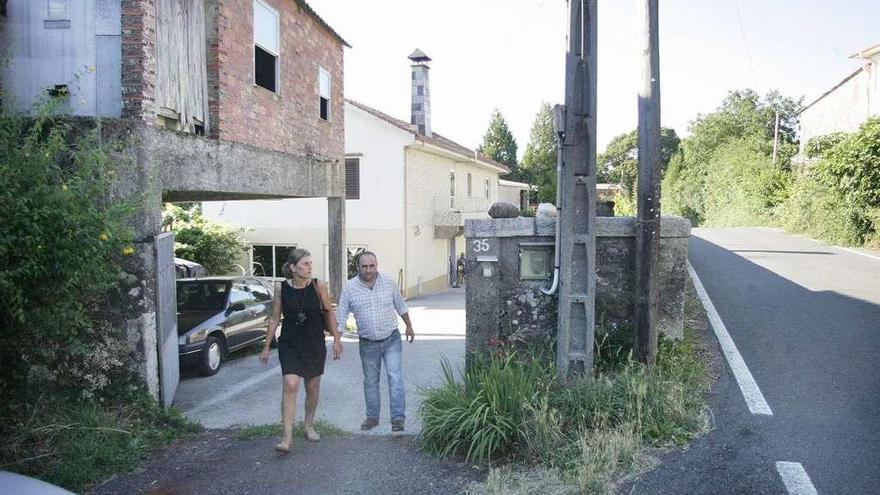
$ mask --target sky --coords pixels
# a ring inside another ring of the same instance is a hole
[[[564,97],[564,65],[568,14],[566,0],[306,0],[352,47],[345,50],[345,96],[409,122],[410,94],[410,62],[406,57],[417,47],[431,57],[430,81],[432,130],[473,149],[480,144],[493,110],[498,108],[511,127],[521,159],[529,139],[530,128],[541,103],[561,104]],[[751,88],[762,94],[775,89],[788,96],[811,102],[861,66],[849,57],[858,51],[880,43],[880,0],[660,0],[660,71],[662,124],[686,137],[688,125],[696,116],[716,110],[729,90]],[[642,21],[638,17],[638,0],[598,0],[598,90],[597,141],[599,153],[614,136],[631,131],[637,124],[637,96],[641,78]]]

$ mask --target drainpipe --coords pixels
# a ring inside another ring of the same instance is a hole
[[[553,279],[550,289],[542,288],[541,292],[546,295],[551,295],[555,293],[558,288],[560,264],[560,249],[559,251],[561,206],[562,173],[563,163],[561,150],[564,137],[565,121],[565,106],[556,104],[553,109],[554,117],[554,124],[557,140],[557,187],[556,202],[557,214],[555,226],[555,246],[554,251],[555,255]]]

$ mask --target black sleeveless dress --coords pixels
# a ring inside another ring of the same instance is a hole
[[[317,290],[317,282],[314,278],[311,284],[302,289],[294,289],[288,281],[282,282],[281,298],[283,314],[282,332],[278,340],[278,352],[283,375],[293,374],[305,378],[323,375],[326,356],[326,350],[322,309]]]

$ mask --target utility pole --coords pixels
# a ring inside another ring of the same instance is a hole
[[[636,245],[636,331],[634,347],[638,361],[651,365],[656,364],[658,338],[656,290],[660,242],[660,174],[661,170],[660,141],[660,105],[658,7],[658,0],[639,0],[640,16],[644,21],[643,42],[643,80],[638,99],[638,199]]]
[[[774,142],[772,160],[772,165],[775,167],[777,160],[778,141],[779,127],[779,115],[778,110],[775,110],[775,123],[774,138]]]
[[[558,246],[561,256],[558,308],[557,369],[560,376],[565,377],[575,374],[592,373],[595,317],[596,262],[595,257],[596,238],[595,231],[596,203],[596,148],[597,0],[569,0],[569,43],[566,59],[565,112],[565,130],[561,149],[562,165],[558,181],[561,194],[558,220],[560,224]]]

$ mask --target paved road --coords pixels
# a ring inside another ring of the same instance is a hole
[[[736,380],[728,371],[713,388],[711,403],[716,429],[684,450],[666,454],[660,467],[626,489],[625,493],[688,494],[778,494],[782,493],[857,494],[880,493],[880,260],[768,229],[694,229],[690,247],[690,260],[773,415],[751,414]],[[815,488],[789,486],[783,482],[777,462],[799,463]]]
[[[258,346],[251,353],[235,357],[224,363],[219,372],[213,377],[184,376],[176,393],[175,404],[191,418],[210,428],[224,428],[236,426],[275,423],[280,420],[281,377],[276,351],[266,367],[258,362]],[[442,378],[441,359],[446,358],[456,368],[463,366],[465,329],[464,288],[459,288],[408,300],[416,336],[415,342],[403,344],[403,363],[407,397],[407,434],[417,434],[420,430],[419,408],[422,388],[440,383]],[[356,338],[343,338],[344,353],[341,361],[328,360],[322,380],[321,397],[316,417],[346,431],[360,433],[359,426],[365,417],[362,383],[362,372]],[[381,424],[371,434],[390,434],[387,383],[383,370],[380,388],[382,393]],[[301,421],[303,416],[304,388],[298,393],[297,421]]]

